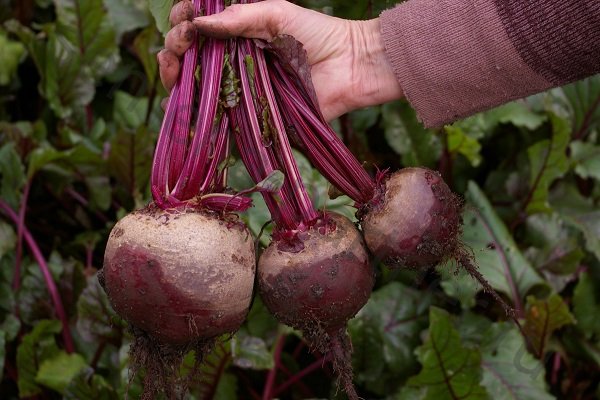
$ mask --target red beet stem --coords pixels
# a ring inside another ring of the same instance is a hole
[[[275,99],[262,50],[256,48],[252,41],[239,38],[232,57],[237,72],[240,78],[240,105],[230,110],[232,122],[236,128],[236,138],[242,159],[252,179],[257,183],[264,179],[275,170],[281,170],[286,178],[283,186],[279,193],[281,201],[277,201],[271,193],[263,193],[269,211],[279,228],[293,230],[310,225],[318,216],[307,193],[297,168],[280,114]]]
[[[201,207],[223,211],[242,211],[249,207],[250,200],[236,196],[219,193],[225,190],[226,182],[226,168],[219,169],[229,155],[229,119],[222,109],[232,105],[220,103],[220,93],[224,92],[223,87],[232,82],[223,73],[224,69],[231,69],[225,54],[225,42],[220,40],[207,39],[199,49],[199,38],[196,37],[192,46],[185,53],[182,72],[171,94],[157,143],[151,175],[151,190],[155,203],[163,209],[182,206]],[[206,14],[212,14],[223,10],[223,2],[194,0],[195,14],[199,15],[201,7]],[[193,138],[190,143],[190,122],[194,117],[196,121]],[[198,83],[196,75],[198,66],[203,74]],[[200,54],[200,66],[197,62]],[[200,100],[195,100],[198,93]],[[205,196],[212,192],[210,197]]]
[[[224,58],[224,42],[212,39],[207,39],[203,46],[201,54],[201,68],[203,75],[200,100],[195,132],[183,169],[174,190],[175,197],[182,199],[190,198],[198,194],[202,179],[205,175],[209,156],[211,133],[216,124],[217,110]]]
[[[245,56],[250,56],[251,50],[250,43],[246,40],[238,39],[236,47],[232,53],[232,58],[240,79],[240,102],[238,106],[228,110],[235,129],[235,138],[243,161],[251,177],[255,183],[259,182],[276,169],[272,162],[269,150],[263,145],[261,129],[257,111],[254,102],[253,88],[250,82],[255,77],[246,68]],[[272,216],[279,225],[291,228],[295,226],[294,210],[288,207],[289,201],[282,201],[279,207],[273,193],[261,193]],[[286,196],[285,191],[281,190],[280,195],[283,200]]]
[[[264,92],[270,111],[271,120],[275,133],[274,144],[278,152],[276,152],[281,158],[281,163],[283,167],[287,180],[292,186],[293,199],[297,204],[297,209],[300,213],[301,221],[305,223],[309,223],[315,220],[318,216],[313,206],[310,198],[304,186],[294,158],[281,115],[271,84],[268,72],[268,68],[263,51],[258,49],[255,51],[256,60],[257,82],[262,82]]]
[[[299,77],[291,78],[280,62],[274,61],[271,65],[271,72],[275,77],[273,81],[279,98],[286,106],[286,118],[289,124],[294,126],[296,136],[300,141],[305,154],[327,179],[339,189],[361,205],[369,202],[375,194],[375,182],[327,123],[324,118],[318,106],[308,93],[307,89],[301,82]]]

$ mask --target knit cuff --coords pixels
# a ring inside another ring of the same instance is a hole
[[[428,127],[436,127],[490,108],[514,99],[523,97],[553,87],[552,83],[536,73],[525,63],[509,39],[493,2],[489,0],[410,0],[380,14],[382,34],[388,57],[407,99],[415,109],[420,120]]]

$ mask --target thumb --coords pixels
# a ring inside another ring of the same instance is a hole
[[[255,3],[245,4],[233,4],[220,13],[194,18],[193,23],[201,34],[221,39],[239,36],[243,37],[270,40],[276,36],[284,33],[285,20],[289,17],[285,13],[293,10],[287,7],[292,4],[279,0],[266,0]]]

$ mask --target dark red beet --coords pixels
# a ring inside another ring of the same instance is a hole
[[[335,226],[335,230],[324,234],[317,229],[310,229],[303,238],[303,249],[299,251],[287,251],[288,246],[279,246],[276,241],[272,242],[259,259],[258,270],[259,291],[265,304],[278,320],[294,328],[301,330],[310,347],[332,356],[335,368],[340,376],[344,388],[352,399],[356,395],[352,386],[352,371],[350,361],[351,345],[345,329],[347,321],[355,315],[369,299],[374,282],[374,274],[361,234],[347,218],[337,214],[327,214]]]
[[[424,168],[404,168],[393,174],[385,183],[385,192],[379,204],[375,203],[372,208],[364,213],[361,223],[367,245],[374,254],[391,268],[403,267],[425,269],[453,259],[483,286],[484,290],[496,299],[508,315],[514,315],[514,311],[493,289],[478,270],[471,253],[465,249],[460,240],[463,204],[460,198],[452,192],[437,172]]]
[[[392,268],[401,266],[413,268],[427,268],[453,257],[458,246],[461,227],[462,202],[449,188],[437,172],[424,168],[405,168],[393,174],[385,183],[385,193],[379,204],[375,204],[371,210],[364,216],[361,222],[366,243],[375,256]]]

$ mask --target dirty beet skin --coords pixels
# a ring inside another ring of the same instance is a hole
[[[380,204],[375,205],[364,217],[361,222],[366,243],[375,256],[391,268],[399,267],[420,268],[427,268],[452,258],[459,247],[459,238],[462,222],[462,203],[459,197],[452,192],[437,172],[424,168],[405,168],[393,174],[385,183],[385,194]]]
[[[246,316],[251,299],[255,268],[255,262],[252,236],[243,225],[212,215],[195,212],[168,212],[155,208],[148,208],[133,213],[120,220],[111,232],[105,253],[104,272],[105,288],[114,309],[132,325],[165,343],[182,344],[198,339],[205,339],[236,331]]]

